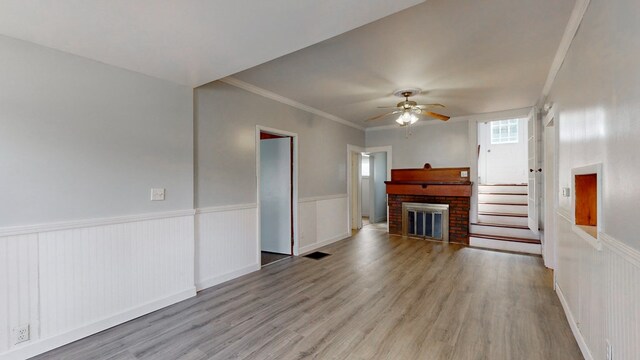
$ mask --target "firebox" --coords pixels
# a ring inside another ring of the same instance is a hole
[[[449,204],[414,203],[402,202],[402,236],[416,237],[435,240],[440,240],[444,242],[449,242]]]

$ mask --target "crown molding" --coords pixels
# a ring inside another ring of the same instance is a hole
[[[270,91],[256,86],[232,77],[227,77],[219,80],[224,83],[231,85],[264,97],[299,109],[319,116],[338,123],[357,129],[364,131],[365,128],[354,123],[333,115],[312,107],[303,104]]]
[[[570,48],[572,42],[576,34],[591,0],[577,0],[575,4],[566,27],[564,33],[553,61],[542,91],[539,103],[544,103],[559,72]]]

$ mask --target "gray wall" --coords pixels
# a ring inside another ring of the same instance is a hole
[[[640,9],[636,0],[593,0],[590,4],[561,69],[555,81],[548,101],[553,102],[558,109],[559,115],[556,119],[559,123],[559,188],[571,186],[571,168],[603,162],[603,231],[640,251],[640,239],[637,235],[636,217],[639,208],[640,190],[640,147],[637,142],[640,137],[640,53],[640,24],[638,20]],[[571,199],[560,196],[559,208],[566,213],[570,213]]]
[[[412,127],[412,135],[406,138],[405,128],[398,128],[379,130],[371,130],[366,132],[366,147],[392,145],[392,168],[421,168],[427,161],[434,167],[461,167],[470,165],[468,159],[469,154],[468,121],[446,123],[442,122]]]
[[[0,227],[191,208],[193,196],[192,93],[191,89],[29,43],[0,36],[0,157]],[[151,187],[167,188],[166,201],[153,203],[149,200]]]
[[[255,128],[259,125],[297,133],[299,142],[299,198],[328,195],[343,194],[347,193],[347,144],[364,146],[364,132],[249,92],[221,82],[214,82],[195,89],[196,147],[196,207],[251,203],[256,203],[256,173]]]

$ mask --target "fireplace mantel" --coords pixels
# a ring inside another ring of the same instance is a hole
[[[387,194],[392,195],[409,195],[442,196],[471,197],[472,184],[469,180],[469,168],[431,168],[430,164],[425,164],[425,168],[413,169],[393,169],[391,172],[391,181],[385,181]]]

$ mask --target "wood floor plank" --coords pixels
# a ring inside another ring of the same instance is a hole
[[[332,255],[320,260],[296,257],[281,260],[256,272],[200,292],[198,296],[36,357],[36,359],[190,360],[211,359],[432,359],[436,360],[461,359],[582,359],[581,355],[552,287],[552,273],[543,266],[541,257],[491,251],[389,235],[380,228],[368,226],[347,239],[320,249]]]

